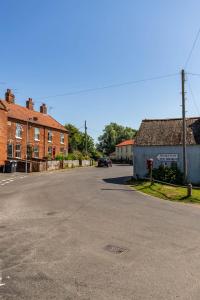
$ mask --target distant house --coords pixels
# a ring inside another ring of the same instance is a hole
[[[147,159],[154,158],[154,167],[157,168],[161,164],[169,166],[173,163],[176,164],[183,171],[182,131],[182,119],[162,119],[158,120],[143,120],[135,139],[134,156],[134,176],[143,177],[147,175],[146,163]],[[196,184],[200,184],[200,118],[186,118],[187,154],[188,176],[188,181]]]
[[[58,122],[47,113],[47,107],[44,103],[40,107],[40,111],[34,110],[34,104],[32,99],[30,97],[26,102],[26,106],[21,106],[15,103],[15,97],[9,88],[5,94],[5,99],[0,101],[0,165],[4,165],[6,160],[25,160],[27,158],[31,160],[55,159],[56,155],[60,154],[67,155],[68,151],[68,132],[65,127]]]
[[[116,161],[117,160],[119,160],[128,162],[132,162],[133,160],[133,150],[134,140],[127,140],[120,143],[121,144],[116,145],[115,150]]]

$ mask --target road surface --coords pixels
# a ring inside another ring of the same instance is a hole
[[[75,299],[90,300],[111,300],[134,299],[139,300],[200,299],[200,206],[175,203],[143,195],[122,184],[132,174],[132,168],[128,166],[113,166],[113,168],[86,168],[50,173],[30,175],[26,177],[11,175],[14,179],[0,179],[0,299],[31,300],[48,300],[52,299],[65,300]]]

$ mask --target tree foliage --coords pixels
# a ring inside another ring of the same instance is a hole
[[[116,123],[111,123],[108,125],[106,125],[101,136],[99,136],[98,140],[99,142],[97,146],[97,149],[107,155],[115,151],[115,145],[120,143],[125,140],[133,139],[136,133],[136,130],[129,127],[125,127]]]
[[[91,158],[98,158],[99,154],[100,155],[96,149],[94,141],[92,137],[88,135],[87,136],[87,153],[85,153],[85,134],[78,129],[78,128],[71,124],[66,124],[65,127],[69,132],[69,153],[77,153],[77,151],[82,153],[84,155],[88,154]]]

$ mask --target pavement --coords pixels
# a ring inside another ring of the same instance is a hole
[[[106,300],[137,300],[200,299],[200,206],[176,203],[147,196],[130,189],[127,185],[122,184],[132,173],[132,167],[116,165],[111,168],[81,168],[60,172],[29,175],[23,178],[17,178],[5,185],[0,185],[0,299],[31,300],[49,300],[53,299],[64,300]]]

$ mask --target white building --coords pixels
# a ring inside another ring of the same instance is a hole
[[[158,168],[161,164],[170,167],[172,163],[177,165],[180,170],[183,171],[183,152],[182,145],[183,141],[182,128],[182,119],[161,119],[157,120],[143,120],[136,136],[134,150],[134,176],[141,178],[147,176],[147,159],[153,159],[153,167]],[[186,118],[186,133],[187,147],[186,151],[188,172],[187,175],[188,182],[200,185],[200,118]]]
[[[133,150],[134,140],[127,140],[120,143],[121,144],[116,145],[115,150],[116,161],[117,160],[129,162],[132,162],[133,160]]]

